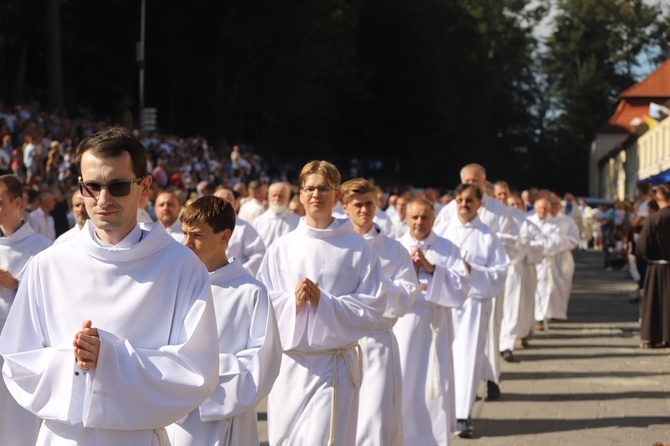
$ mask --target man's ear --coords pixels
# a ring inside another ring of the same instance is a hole
[[[226,248],[228,244],[230,241],[231,236],[232,238],[232,231],[229,229],[224,229],[221,233],[220,238],[220,242],[226,246]]]

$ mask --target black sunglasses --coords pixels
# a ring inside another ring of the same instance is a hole
[[[92,198],[97,198],[103,188],[106,188],[111,195],[115,197],[121,197],[129,195],[131,188],[129,187],[133,184],[141,182],[146,176],[142,176],[131,180],[125,180],[114,181],[104,184],[93,182],[86,182],[80,181],[79,185],[82,196]]]

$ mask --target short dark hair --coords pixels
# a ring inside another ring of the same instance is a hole
[[[637,188],[640,193],[644,195],[649,195],[652,190],[652,184],[646,181],[643,181],[637,185]]]
[[[219,233],[227,229],[234,230],[236,217],[234,208],[227,200],[213,195],[207,195],[199,198],[189,205],[183,212],[180,219],[183,224],[192,226],[204,223],[208,224],[213,229],[214,233]]]
[[[77,148],[76,155],[76,163],[78,171],[81,172],[81,162],[83,154],[90,150],[96,157],[105,158],[114,158],[122,156],[125,151],[130,155],[132,167],[137,178],[147,176],[147,151],[140,141],[132,135],[130,131],[123,127],[117,126],[113,126],[87,137],[81,141]]]
[[[468,183],[463,183],[456,187],[454,191],[454,196],[460,195],[464,192],[469,189],[473,189],[477,198],[482,201],[483,195],[482,190],[476,185]]]
[[[17,198],[23,198],[23,188],[21,182],[16,175],[10,174],[7,174],[0,176],[0,183],[4,184],[7,190],[7,195],[11,200],[15,200]]]

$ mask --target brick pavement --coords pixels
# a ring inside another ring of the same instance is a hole
[[[646,350],[638,348],[639,340],[637,306],[628,302],[636,287],[626,272],[604,271],[601,252],[575,252],[577,266],[569,312],[569,321],[550,324],[549,330],[536,335],[529,348],[515,351],[516,363],[503,363],[502,398],[496,402],[483,401],[475,403],[473,422],[477,439],[454,438],[452,446],[519,446],[528,445],[557,446],[632,445],[651,446],[657,441],[670,443],[670,349]],[[264,405],[259,406],[259,430],[262,442],[267,440]]]

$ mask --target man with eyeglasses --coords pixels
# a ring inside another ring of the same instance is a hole
[[[182,418],[212,393],[218,381],[217,330],[207,270],[194,253],[172,239],[160,223],[136,223],[140,197],[148,195],[151,179],[147,174],[146,149],[127,129],[113,127],[83,139],[77,150],[80,187],[89,217],[78,237],[40,253],[30,264],[19,287],[12,311],[0,340],[0,352],[5,360],[3,375],[10,391],[20,405],[44,419],[36,444],[94,444],[98,446],[168,444],[166,426]]]
[[[304,166],[300,175],[300,199],[307,213],[295,230],[274,241],[263,260],[257,277],[268,287],[277,317],[282,345],[284,351],[280,373],[268,398],[268,427],[270,444],[355,445],[362,358],[358,340],[369,333],[381,318],[386,307],[382,270],[373,248],[353,230],[349,220],[332,218],[332,209],[340,197],[340,174],[334,165],[325,161],[312,161]]]
[[[465,262],[469,265],[471,284],[467,299],[461,306],[452,309],[454,332],[453,348],[455,385],[457,429],[458,435],[463,438],[471,438],[474,434],[470,418],[470,414],[475,398],[485,359],[485,351],[493,298],[503,291],[509,259],[504,248],[494,231],[482,222],[478,216],[478,211],[482,204],[483,194],[481,189],[474,184],[466,183],[458,186],[454,192],[458,213],[456,219],[450,221],[442,235],[458,247]]]
[[[51,242],[40,234],[34,231],[30,224],[21,219],[21,210],[23,203],[23,189],[20,180],[14,175],[1,175],[0,180],[0,331],[4,324],[15,297],[19,284],[22,280],[28,264],[37,254],[50,246]],[[41,420],[18,405],[9,392],[4,382],[0,382],[0,430],[3,444],[20,445],[34,444],[37,437]],[[20,336],[19,332],[12,332],[11,336]]]

